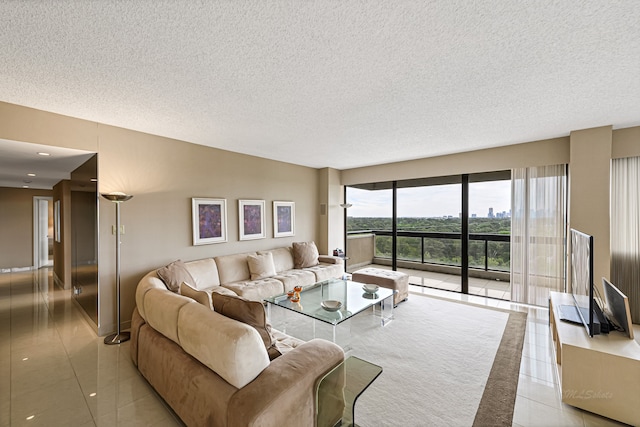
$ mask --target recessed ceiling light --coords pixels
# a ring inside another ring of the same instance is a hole
[[[89,394],[90,397],[94,397],[98,394],[95,392],[91,392],[93,393]]]
[[[29,188],[29,186],[27,185],[23,185],[22,188]]]
[[[37,154],[41,156],[48,156],[52,155],[50,153],[42,152],[38,152]]]
[[[25,357],[21,360],[24,361],[26,361],[30,358],[26,357]]]
[[[31,415],[27,417],[26,416],[26,420],[31,420],[36,417],[34,416],[36,415]]]
[[[37,175],[34,173],[28,173],[27,176],[34,177]]]
[[[98,181],[97,178],[91,178],[91,180],[89,181],[93,182],[97,182]]]

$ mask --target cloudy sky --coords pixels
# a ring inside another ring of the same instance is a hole
[[[457,217],[461,211],[461,184],[456,184],[425,187],[405,188],[398,190],[398,217],[435,217],[452,216]],[[470,213],[475,214],[479,217],[486,217],[491,206],[495,213],[510,210],[511,190],[511,181],[498,181],[475,183],[470,183]],[[355,217],[391,217],[391,202],[392,190],[371,191],[352,188],[347,189],[347,202],[354,204],[348,211],[348,216]]]

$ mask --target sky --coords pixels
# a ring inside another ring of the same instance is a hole
[[[461,184],[444,185],[398,189],[398,217],[435,217],[452,216],[457,217],[461,211]],[[494,210],[494,214],[503,211],[509,212],[511,201],[511,180],[469,183],[469,192],[470,214],[475,214],[479,217],[486,217],[491,206]],[[391,204],[392,190],[369,191],[348,187],[347,192],[347,202],[353,205],[348,211],[348,217],[391,217]]]

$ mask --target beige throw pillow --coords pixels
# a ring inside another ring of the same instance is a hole
[[[257,255],[250,255],[247,257],[248,267],[249,267],[251,280],[257,280],[261,279],[275,276],[276,272],[272,254],[269,252]]]
[[[303,268],[311,267],[319,264],[319,253],[314,241],[310,242],[293,242],[294,268],[298,269]]]
[[[249,325],[255,328],[258,332],[263,341],[271,360],[280,354],[275,347],[276,340],[272,334],[271,326],[267,320],[265,309],[262,303],[255,301],[250,301],[238,296],[225,295],[216,293],[211,294],[214,311],[230,318]]]
[[[185,282],[194,285],[194,280],[184,264],[181,260],[177,260],[164,267],[160,268],[156,272],[158,276],[172,292],[179,292],[181,283]]]

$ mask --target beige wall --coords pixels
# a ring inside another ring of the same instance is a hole
[[[615,130],[613,131],[612,142],[612,149],[611,158],[613,159],[631,157],[636,157],[640,156],[640,127],[635,127]]]
[[[146,272],[177,259],[191,260],[231,253],[259,250],[288,245],[295,241],[318,240],[319,173],[316,169],[258,158],[67,117],[0,102],[0,138],[98,152],[98,180],[100,192],[122,191],[134,195],[133,199],[122,205],[121,214],[126,233],[122,238],[122,326],[127,328],[134,306],[134,292],[138,281]],[[111,233],[111,226],[116,223],[114,203],[101,199],[99,203],[99,259],[100,275],[98,332],[103,335],[115,330],[115,237]],[[192,246],[191,197],[227,198],[228,243]],[[237,199],[260,199],[266,201],[266,239],[239,242]],[[273,239],[272,204],[273,200],[296,201],[296,236],[287,238]]]
[[[338,205],[342,202],[343,188],[340,181],[340,171],[329,168],[319,169],[319,187],[318,191],[320,202],[318,209],[319,219],[318,242],[318,247],[321,253],[331,254],[334,248],[344,248],[344,210]]]
[[[610,230],[609,209],[610,169],[612,146],[612,130],[611,126],[602,127],[571,132],[570,141],[570,154],[568,187],[569,197],[569,227],[576,229],[594,236],[594,282],[600,287],[602,277],[610,277]]]
[[[34,266],[33,253],[33,213],[34,207],[33,196],[52,197],[52,190],[40,190],[9,188],[0,187],[0,269],[17,268],[30,268]]]
[[[569,162],[569,137],[558,138],[495,148],[435,157],[346,170],[342,171],[342,184],[347,185],[417,178],[453,175],[467,173],[473,173],[506,170],[518,167],[525,167],[558,164],[564,164]]]

